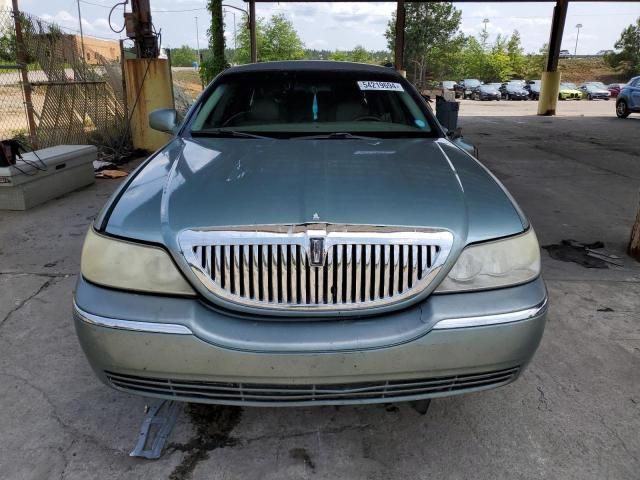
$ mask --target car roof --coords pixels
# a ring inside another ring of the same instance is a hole
[[[294,60],[290,61],[282,61],[264,62],[241,65],[232,67],[224,71],[223,74],[275,71],[316,71],[320,72],[343,71],[356,72],[390,74],[399,77],[401,76],[392,68],[375,65],[351,62],[330,61],[322,60]]]

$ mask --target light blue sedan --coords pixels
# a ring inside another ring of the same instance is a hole
[[[388,68],[346,62],[267,62],[224,70],[206,89],[179,126],[173,110],[155,111],[150,118],[151,127],[174,134],[172,140],[129,176],[105,207],[86,236],[74,302],[75,327],[85,353],[100,380],[123,392],[182,401],[261,406],[279,406],[370,403],[428,399],[504,386],[518,378],[534,355],[544,331],[548,297],[541,275],[540,249],[532,225],[503,186],[477,159],[451,141],[415,88],[398,73]]]
[[[640,76],[632,78],[626,85],[624,85],[621,89],[616,101],[616,113],[619,118],[626,118],[632,113],[640,113]]]

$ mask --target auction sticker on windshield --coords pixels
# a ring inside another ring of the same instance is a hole
[[[360,90],[373,90],[390,91],[394,91],[403,92],[404,90],[401,84],[395,82],[373,81],[357,81]]]

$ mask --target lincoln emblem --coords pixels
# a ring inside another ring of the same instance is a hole
[[[323,264],[324,248],[324,238],[310,238],[310,246],[309,261],[312,266],[320,266]]]

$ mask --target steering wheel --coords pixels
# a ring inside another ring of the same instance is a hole
[[[370,115],[364,115],[356,118],[352,121],[372,121],[381,122],[382,120],[378,117]]]

